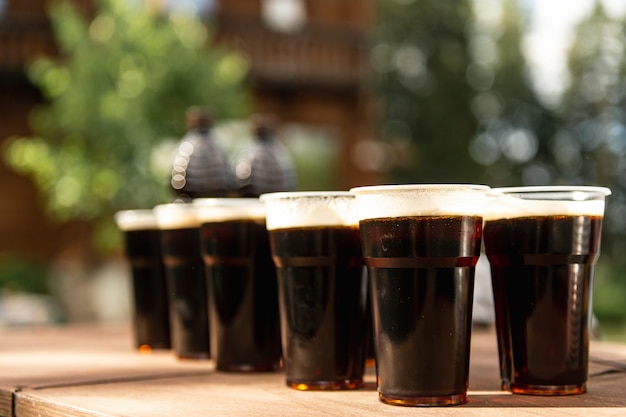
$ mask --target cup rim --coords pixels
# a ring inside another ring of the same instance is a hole
[[[266,208],[265,204],[255,197],[232,197],[234,198],[225,197],[223,198],[200,198],[192,200],[192,205],[197,209],[196,214],[201,224],[221,222],[235,220],[257,220],[266,218]]]
[[[157,228],[157,220],[156,215],[152,209],[126,209],[117,211],[114,215],[114,219],[119,229],[125,231],[149,229],[150,228]]]
[[[262,202],[266,202],[271,200],[290,199],[308,198],[331,197],[354,197],[349,191],[292,191],[290,192],[286,191],[281,192],[275,192],[262,194],[258,197]]]
[[[142,208],[140,209],[124,209],[116,211],[114,214],[115,217],[130,216],[155,216],[153,209],[147,208]]]
[[[167,230],[187,228],[194,228],[199,226],[199,220],[197,214],[198,208],[189,202],[170,202],[156,205],[153,209],[156,215],[158,228],[162,230]]]
[[[176,201],[176,202],[161,203],[154,206],[153,210],[157,211],[161,210],[174,209],[179,210],[177,209],[186,210],[193,210],[193,206],[191,202],[180,202]]]
[[[255,197],[222,197],[218,198],[197,198],[192,200],[191,203],[193,205],[200,208],[204,207],[223,206],[232,206],[251,205],[255,205],[260,204],[259,198]]]
[[[538,194],[563,193],[579,192],[594,196],[600,196],[605,197],[611,195],[612,191],[608,187],[596,186],[580,186],[558,185],[546,186],[530,186],[508,187],[504,187],[492,188],[488,193],[489,195],[508,194],[506,195],[523,194]],[[581,200],[589,199],[580,197]]]
[[[378,185],[354,187],[349,191],[354,194],[385,191],[416,191],[423,190],[427,191],[440,190],[444,191],[448,190],[469,191],[471,190],[476,191],[487,191],[491,189],[490,186],[482,184],[460,183],[426,183],[422,184],[418,183],[414,183],[410,184],[392,184]]]

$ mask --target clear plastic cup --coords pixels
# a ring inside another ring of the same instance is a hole
[[[580,394],[585,392],[588,369],[592,287],[595,263],[599,255],[602,223],[606,198],[610,193],[610,189],[599,187],[585,187],[547,186],[543,187],[520,187],[493,189],[489,194],[486,206],[484,238],[486,254],[490,262],[493,289],[502,384],[503,388],[519,394],[550,395]]]

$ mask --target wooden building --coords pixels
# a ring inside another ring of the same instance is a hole
[[[354,1],[346,0],[201,0],[194,2],[203,6],[218,27],[216,42],[238,49],[248,57],[251,65],[250,79],[254,97],[254,111],[276,114],[282,123],[333,130],[338,152],[336,189],[346,189],[353,186],[378,182],[379,173],[358,162],[353,151],[359,142],[372,138],[373,116],[367,81],[368,39],[374,16],[373,0]],[[29,83],[25,73],[26,65],[39,54],[54,54],[55,46],[46,13],[46,0],[0,0],[0,141],[15,135],[29,134],[27,119],[29,110],[42,99],[37,90]],[[46,261],[54,256],[64,239],[71,239],[77,232],[65,226],[54,225],[46,218],[37,191],[29,178],[19,175],[0,161],[0,260],[7,255],[27,256]],[[166,9],[175,5],[176,1],[152,0],[152,4]],[[87,8],[91,3],[86,0],[72,0]]]
[[[55,50],[49,23],[46,18],[44,2],[36,0],[6,0],[0,3],[0,142],[12,136],[29,134],[27,117],[31,108],[41,100],[38,90],[28,82],[24,69],[32,59],[41,54],[52,54]],[[0,261],[9,256],[17,256],[45,260],[54,253],[59,231],[45,216],[38,193],[30,179],[14,172],[0,160]]]

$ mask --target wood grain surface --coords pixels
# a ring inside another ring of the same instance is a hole
[[[469,403],[456,407],[416,408],[391,406],[379,402],[375,384],[375,369],[368,366],[365,388],[353,391],[319,392],[302,392],[286,387],[282,372],[243,374],[216,372],[211,361],[180,361],[167,351],[141,355],[132,348],[130,331],[127,327],[68,326],[55,328],[0,329],[0,416],[14,417],[145,416],[313,416],[413,415],[428,416],[573,416],[625,416],[626,409],[626,345],[592,342],[588,394],[574,396],[550,397],[513,395],[500,391],[495,334],[493,330],[475,329],[472,338]]]

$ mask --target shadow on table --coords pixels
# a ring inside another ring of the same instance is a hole
[[[626,372],[613,369],[598,372],[590,374],[587,387],[587,393],[579,395],[554,396],[521,395],[495,390],[469,390],[469,402],[462,407],[484,407],[493,408],[504,407],[525,408],[529,407],[554,408],[595,408],[599,407],[610,408],[626,407],[626,397],[623,392],[626,385]]]

